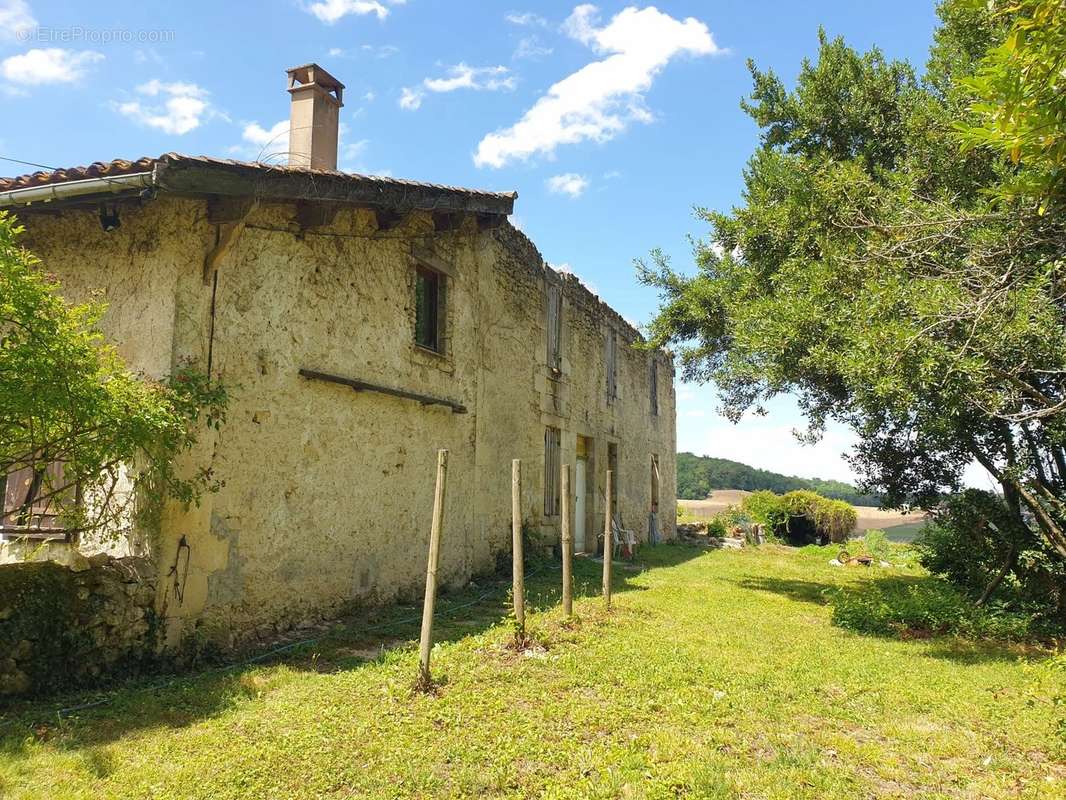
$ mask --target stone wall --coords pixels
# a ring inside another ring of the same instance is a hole
[[[155,656],[158,630],[154,612],[156,569],[146,558],[116,558],[100,554],[76,562],[73,568],[53,562],[30,562],[0,565],[0,702],[6,697],[38,694],[91,684],[119,675],[137,672]]]
[[[169,504],[146,548],[159,568],[156,602],[170,648],[178,649],[191,638],[229,648],[362,604],[421,597],[438,447],[451,451],[439,577],[452,587],[495,565],[497,554],[510,546],[511,458],[523,459],[523,517],[549,541],[558,538],[559,516],[544,513],[545,429],[559,428],[563,463],[576,463],[579,444],[586,457],[585,550],[595,552],[604,517],[604,485],[609,459],[614,456],[617,505],[624,524],[645,539],[652,505],[651,458],[661,464],[659,527],[665,539],[674,536],[674,369],[668,354],[644,351],[634,328],[573,278],[552,272],[530,240],[509,224],[484,229],[472,215],[440,229],[431,214],[416,212],[383,229],[369,209],[341,209],[325,227],[302,231],[292,204],[260,204],[210,280],[203,280],[204,258],[218,240],[201,201],[164,197],[124,210],[122,228],[104,235],[92,210],[25,216],[30,245],[77,299],[98,285],[109,302],[104,331],[135,368],[155,377],[186,361],[207,368],[231,390],[226,425],[203,433],[188,465],[210,468],[226,486],[190,508]],[[444,353],[427,352],[414,344],[416,262],[427,257],[446,274]],[[563,285],[563,364],[557,372],[546,363],[546,294],[549,280]],[[303,368],[458,402],[467,412],[300,377]],[[617,336],[619,398],[606,399],[605,343],[608,334]],[[650,407],[649,375],[658,375],[659,414]]]

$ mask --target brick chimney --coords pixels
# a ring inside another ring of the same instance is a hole
[[[288,69],[288,90],[291,96],[289,147],[289,165],[319,169],[337,170],[339,111],[343,105],[342,98],[344,85],[317,64],[312,63]]]

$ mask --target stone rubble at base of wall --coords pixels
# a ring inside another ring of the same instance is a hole
[[[157,653],[157,626],[153,625],[157,570],[149,559],[132,557],[118,558],[102,553],[79,561],[72,567],[46,562],[28,562],[0,565],[0,657],[0,698],[44,693],[58,689],[89,686],[134,671]]]

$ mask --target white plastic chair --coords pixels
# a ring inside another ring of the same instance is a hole
[[[630,530],[623,528],[616,517],[612,517],[613,558],[617,559],[624,546],[628,552],[628,556],[632,557],[635,552],[637,542],[635,534]]]

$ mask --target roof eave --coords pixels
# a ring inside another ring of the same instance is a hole
[[[153,185],[153,172],[141,172],[111,177],[100,177],[28,187],[0,192],[0,208],[13,207],[23,207],[38,203],[52,203],[76,198],[81,199],[94,195],[109,196],[139,192]]]
[[[506,216],[512,213],[516,195],[512,193],[496,195],[471,193],[426,186],[410,185],[360,176],[355,177],[339,173],[299,171],[285,169],[265,170],[261,167],[236,164],[217,164],[193,159],[167,157],[157,162],[154,174],[155,185],[161,190],[181,194],[202,195],[252,196],[264,201],[310,200],[386,208],[403,212],[417,210],[441,212],[466,212]]]

